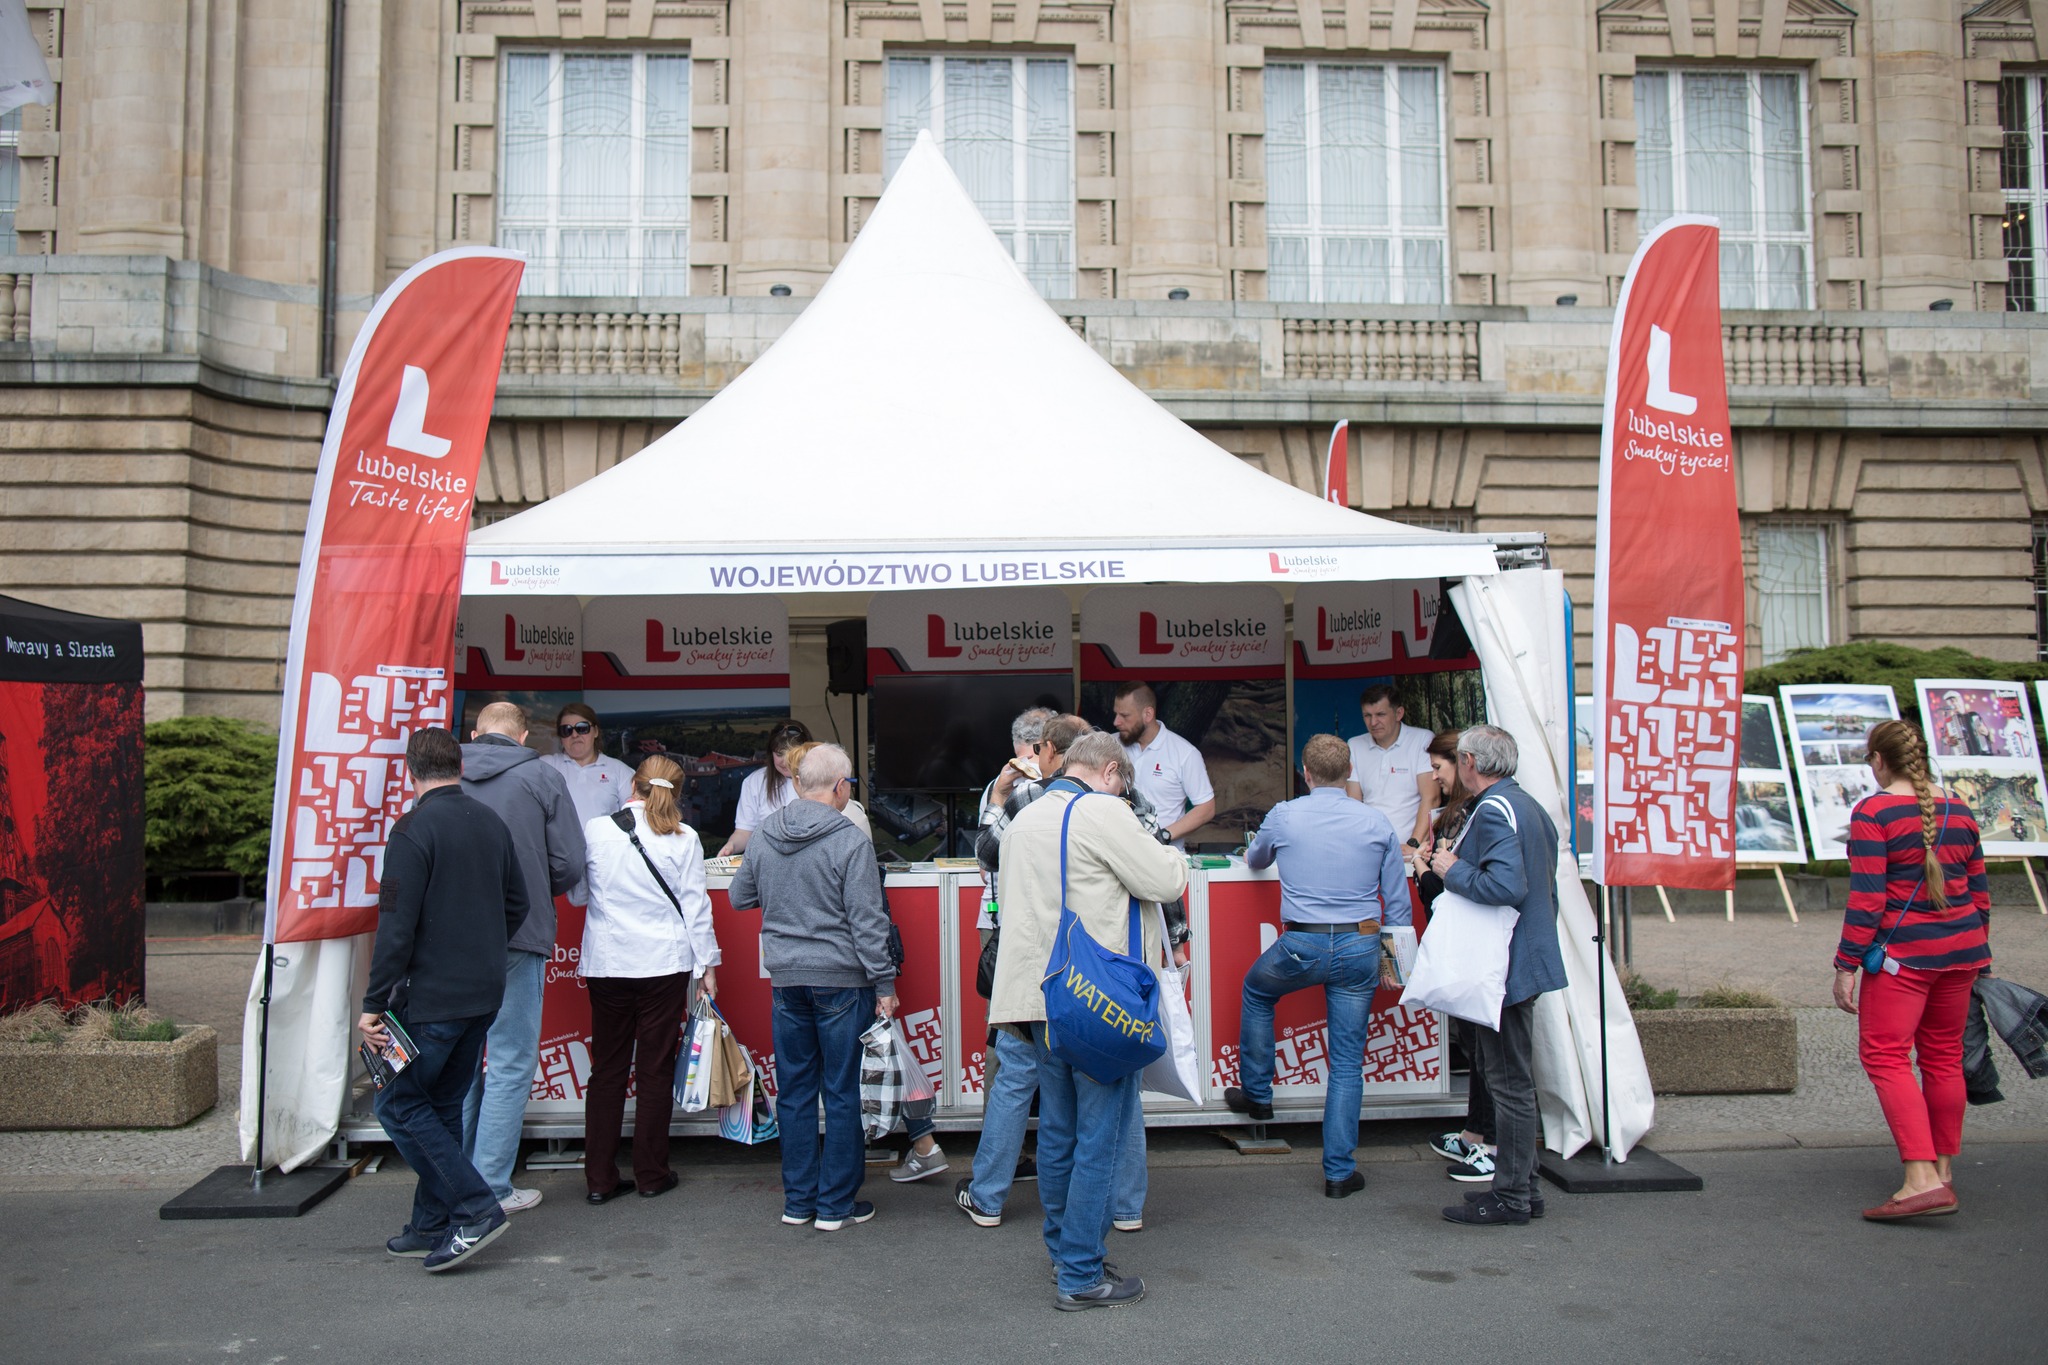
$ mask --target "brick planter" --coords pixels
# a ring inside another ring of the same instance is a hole
[[[0,1041],[0,1130],[47,1129],[158,1128],[181,1126],[214,1106],[218,1096],[217,1035],[211,1027],[193,1025],[169,1042],[70,1041],[60,1044]]]
[[[1655,1092],[1665,1094],[1785,1093],[1794,1090],[1799,1079],[1795,1016],[1787,1009],[1700,1009],[1640,1010],[1633,1015]]]

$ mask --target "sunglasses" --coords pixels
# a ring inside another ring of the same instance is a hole
[[[560,724],[557,728],[558,736],[565,738],[574,735],[586,735],[592,733],[594,727],[590,722],[584,721]]]

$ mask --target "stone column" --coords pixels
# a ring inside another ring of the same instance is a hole
[[[1494,8],[1504,59],[1500,147],[1506,174],[1506,240],[1508,271],[1502,303],[1549,306],[1560,295],[1573,294],[1588,307],[1606,302],[1600,271],[1600,179],[1593,119],[1596,103],[1592,7],[1576,0],[1519,0]]]
[[[1958,70],[1962,32],[1954,7],[1943,0],[1891,0],[1868,9],[1874,74],[1871,96],[1876,127],[1879,278],[1873,308],[1922,310],[1936,298],[1951,298],[1963,309],[1971,306],[1968,233],[1965,87]]]
[[[729,288],[734,295],[765,295],[775,284],[786,284],[799,296],[815,294],[830,272],[834,231],[830,177],[831,40],[837,8],[828,0],[747,0],[738,7],[733,48],[732,236],[737,253]]]
[[[66,48],[64,97],[67,143],[83,134],[82,169],[73,183],[78,207],[72,241],[60,241],[61,250],[86,254],[142,254],[180,257],[184,251],[183,197],[185,160],[187,46],[190,18],[188,0],[96,0],[71,11],[80,30]]]
[[[1130,241],[1129,272],[1118,293],[1135,298],[1163,298],[1172,287],[1186,287],[1195,299],[1228,299],[1229,283],[1219,255],[1226,236],[1220,188],[1224,153],[1217,125],[1224,71],[1211,7],[1182,0],[1132,0],[1124,14],[1129,64],[1116,96],[1128,107],[1129,142],[1117,152],[1130,196],[1119,206]]]

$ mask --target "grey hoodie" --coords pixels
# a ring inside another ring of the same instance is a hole
[[[893,993],[896,975],[887,950],[889,920],[872,844],[847,817],[827,804],[799,798],[773,814],[753,833],[729,892],[733,910],[763,908],[762,961],[775,987],[871,988],[884,995]]]
[[[462,791],[497,813],[509,829],[532,908],[507,945],[510,950],[553,956],[556,932],[555,895],[570,891],[584,874],[586,849],[581,826],[565,782],[536,752],[503,735],[485,735],[463,746]]]

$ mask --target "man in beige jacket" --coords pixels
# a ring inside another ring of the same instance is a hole
[[[1117,1167],[1130,1134],[1137,1073],[1105,1086],[1075,1069],[1047,1048],[1043,983],[1061,915],[1061,828],[1069,806],[1077,802],[1068,831],[1066,902],[1095,941],[1111,951],[1135,952],[1149,962],[1160,962],[1162,919],[1156,903],[1182,895],[1188,878],[1185,858],[1149,837],[1124,801],[1085,796],[1090,791],[1117,797],[1125,790],[1127,762],[1115,735],[1098,731],[1078,738],[1068,752],[1065,774],[1016,817],[1002,838],[1003,897],[1002,934],[989,1017],[992,1023],[1029,1037],[1036,1054],[1040,1085],[1039,1177],[1046,1243],[1056,1270],[1056,1306],[1065,1312],[1137,1302],[1145,1292],[1139,1277],[1119,1277],[1104,1266]],[[1143,946],[1129,944],[1129,898],[1140,899]]]

